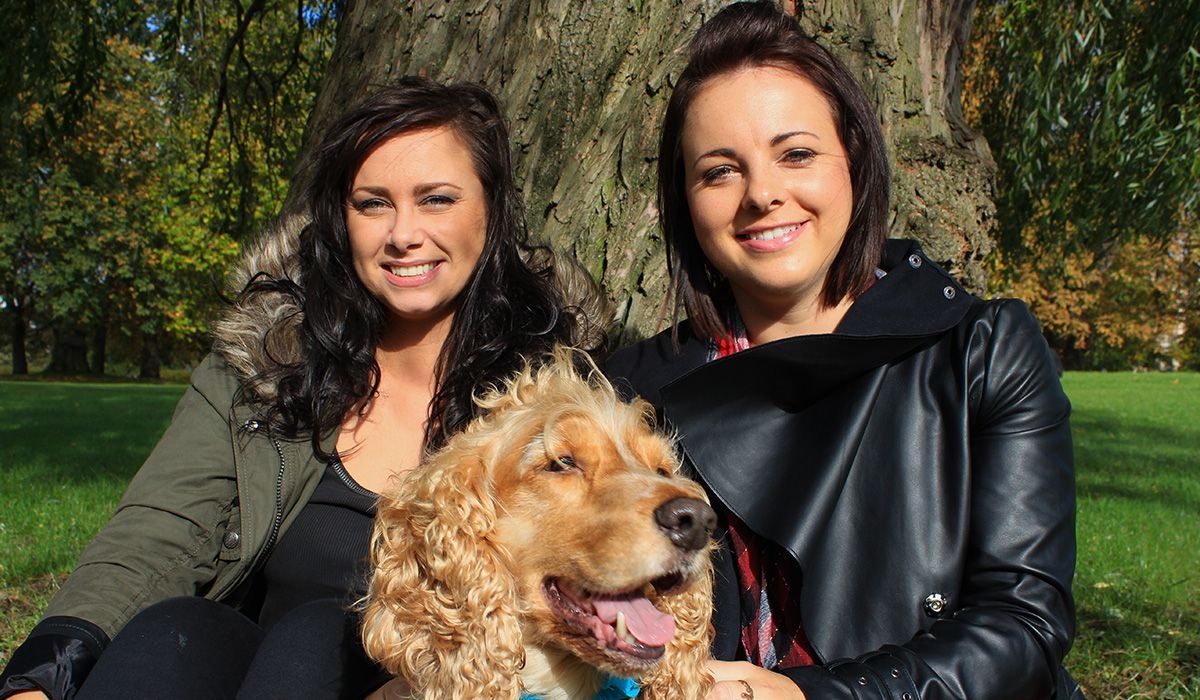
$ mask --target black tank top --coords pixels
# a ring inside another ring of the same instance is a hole
[[[369,543],[378,495],[357,484],[336,456],[327,466],[312,496],[277,543],[262,572],[266,592],[258,617],[260,625],[267,630],[285,614],[299,605],[318,599],[331,598],[342,600],[348,605],[365,593],[369,567]]]

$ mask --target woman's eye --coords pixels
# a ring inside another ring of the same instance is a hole
[[[705,171],[701,176],[702,181],[706,184],[718,182],[733,173],[733,166],[725,165],[720,165]]]
[[[784,155],[784,160],[790,163],[805,163],[813,159],[816,155],[815,151],[805,148],[795,148],[787,151]]]
[[[389,206],[388,202],[381,198],[373,197],[359,200],[352,200],[351,205],[358,213],[368,213],[385,209]]]
[[[457,200],[449,195],[439,194],[432,194],[424,197],[420,200],[421,205],[439,208],[446,207],[454,204]]]

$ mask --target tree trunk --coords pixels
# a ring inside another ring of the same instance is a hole
[[[91,359],[90,366],[92,374],[101,376],[105,374],[106,368],[107,342],[107,319],[102,319],[94,328],[91,340]]]
[[[685,58],[686,43],[705,19],[726,3],[715,0],[642,0],[624,3],[580,3],[569,0],[465,0],[458,2],[373,3],[349,0],[340,24],[335,52],[308,126],[307,149],[343,108],[359,99],[369,86],[399,75],[421,73],[440,79],[467,79],[481,82],[499,94],[512,126],[518,184],[522,187],[533,235],[571,253],[604,285],[626,330],[625,341],[654,331],[666,324],[667,275],[654,202],[657,136],[669,92]],[[974,2],[882,0],[803,2],[803,24],[861,75],[866,89],[878,105],[896,164],[893,235],[915,236],[975,290],[983,287],[980,259],[990,250],[991,178],[993,167],[985,145],[964,125],[959,106],[959,62]],[[292,183],[295,195],[304,179],[303,169]]]
[[[88,373],[89,369],[87,359],[87,333],[85,328],[77,323],[69,322],[61,322],[54,327],[50,362],[45,373],[71,375]]]
[[[29,371],[26,345],[27,323],[25,318],[23,305],[19,303],[14,303],[10,306],[11,324],[10,334],[12,351],[11,364],[12,374],[16,376],[27,375]]]
[[[159,338],[157,334],[148,333],[143,336],[141,345],[139,379],[159,379],[161,375],[161,364]]]

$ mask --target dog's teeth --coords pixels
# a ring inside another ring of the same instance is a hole
[[[615,629],[617,637],[623,639],[629,636],[628,634],[626,620],[624,613],[622,611],[618,611],[616,616]]]

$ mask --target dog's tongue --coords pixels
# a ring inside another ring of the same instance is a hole
[[[622,600],[606,600],[596,599],[592,601],[598,617],[606,623],[614,625],[619,611],[624,614],[628,630],[632,636],[644,645],[654,647],[665,646],[672,638],[675,632],[675,622],[672,616],[659,612],[646,597]]]

